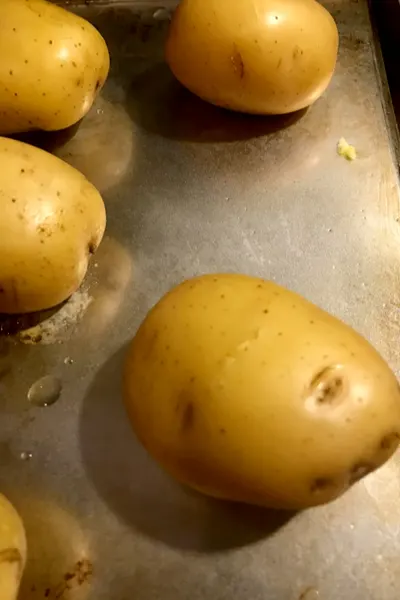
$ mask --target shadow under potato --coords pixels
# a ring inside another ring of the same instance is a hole
[[[53,315],[60,310],[60,308],[69,300],[67,300],[62,303],[54,307],[40,311],[28,313],[14,314],[8,314],[0,313],[0,336],[13,336],[26,330],[34,327],[40,324],[44,321],[48,319]]]
[[[133,433],[121,399],[121,377],[126,348],[122,348],[99,371],[84,400],[80,421],[80,443],[84,466],[97,491],[115,514],[130,526],[144,534],[169,546],[197,552],[215,552],[249,544],[272,534],[291,519],[293,513],[259,508],[211,499],[186,489],[178,484],[160,469],[139,443]]]
[[[167,65],[159,62],[133,78],[128,94],[127,108],[134,122],[149,132],[157,134],[167,138],[200,143],[212,143],[241,141],[273,134],[289,127],[298,121],[308,111],[305,109],[285,115],[252,115],[235,112],[209,104],[188,91],[174,78]]]
[[[52,153],[63,147],[69,141],[74,137],[81,125],[83,118],[73,125],[65,129],[56,131],[43,131],[39,130],[16,134],[10,137],[16,140],[39,148],[48,152]]]

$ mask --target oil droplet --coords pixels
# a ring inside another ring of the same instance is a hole
[[[312,587],[311,587],[309,588],[308,588],[300,595],[299,600],[318,600],[320,597],[319,592],[316,588]]]
[[[24,461],[28,461],[32,459],[33,455],[32,452],[26,451],[24,451],[20,453],[20,459]]]
[[[46,407],[55,403],[61,395],[62,387],[61,381],[56,376],[44,376],[32,385],[28,392],[28,400],[33,404],[40,407]]]
[[[165,8],[161,8],[156,10],[153,14],[153,18],[158,21],[166,21],[171,19],[171,15],[169,11]]]

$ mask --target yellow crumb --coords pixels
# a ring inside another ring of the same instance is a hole
[[[343,137],[338,141],[337,148],[337,153],[341,156],[345,158],[346,160],[351,161],[355,160],[357,157],[356,148],[352,145],[348,144],[348,142]]]

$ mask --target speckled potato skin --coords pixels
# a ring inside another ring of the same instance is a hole
[[[60,7],[44,0],[0,0],[0,134],[4,135],[33,130],[60,130],[75,124],[87,113],[108,75],[110,61],[107,46],[101,35],[90,23]]]
[[[400,394],[397,380],[385,362],[366,340],[349,327],[299,296],[271,282],[242,275],[204,275],[185,282],[168,293],[148,314],[130,346],[125,369],[125,402],[130,419],[141,442],[160,464],[180,481],[211,496],[271,507],[299,509],[328,502],[339,496],[356,481],[384,463],[396,449],[400,436]]]
[[[237,111],[259,114],[284,114],[302,109],[312,104],[326,90],[334,71],[338,49],[338,32],[334,20],[325,8],[314,0],[182,0],[173,17],[166,46],[166,59],[172,71],[180,82],[199,97],[213,104]]]
[[[0,600],[16,600],[20,583],[26,560],[27,549],[26,538],[24,527],[20,517],[9,501],[0,493]]]
[[[106,219],[104,203],[98,191],[74,168],[48,153],[24,143],[0,137],[0,207],[1,211],[0,228],[0,313],[26,313],[52,307],[67,299],[80,285],[86,273],[90,255],[94,253],[100,243],[104,232]]]

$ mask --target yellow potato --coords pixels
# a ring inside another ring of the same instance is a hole
[[[324,92],[330,81],[335,67],[338,48],[338,33],[334,20],[324,7],[314,0],[182,0],[172,20],[166,47],[166,59],[171,69],[179,81],[194,93],[213,104],[238,111],[260,114],[284,114],[310,106]]]
[[[86,273],[90,255],[94,253],[102,238],[105,227],[105,208],[100,194],[77,170],[50,154],[21,142],[0,137],[0,198],[1,208],[0,231],[0,313],[24,313],[52,307],[67,299],[80,285]]]
[[[232,274],[203,276],[186,282],[171,291],[149,313],[132,342],[127,359],[125,375],[125,397],[128,413],[139,438],[148,451],[177,479],[211,496],[260,505],[297,509],[325,503],[339,496],[356,481],[384,463],[397,447],[400,436],[400,393],[396,378],[384,361],[366,340],[349,327],[299,296],[273,283],[250,277]]]
[[[23,571],[25,566],[27,550],[26,545],[26,538],[23,524],[17,512],[8,500],[0,493],[0,600],[16,600]]]
[[[105,41],[97,30],[85,20],[45,0],[1,0],[0,5],[0,135],[37,130],[59,130],[70,126],[79,121],[88,111],[107,77],[109,69],[109,54]]]

